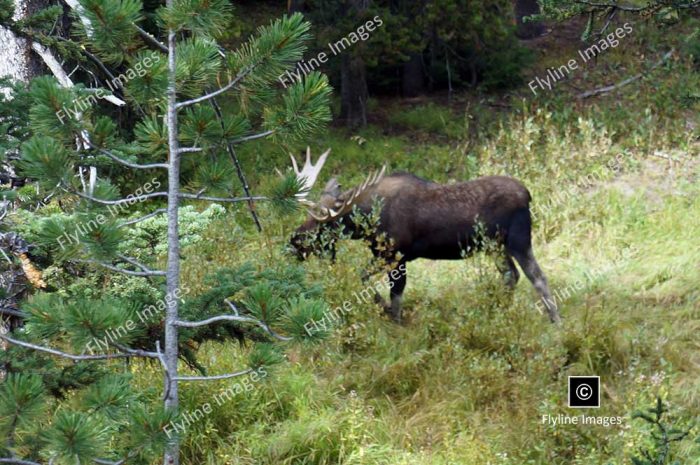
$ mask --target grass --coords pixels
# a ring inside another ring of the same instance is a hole
[[[653,406],[657,395],[667,401],[677,424],[687,424],[700,416],[700,349],[697,338],[700,328],[700,247],[700,182],[698,129],[698,105],[687,107],[678,88],[698,93],[700,79],[689,63],[680,59],[670,69],[623,92],[571,108],[556,94],[535,100],[512,96],[509,113],[498,113],[468,97],[459,97],[448,107],[432,102],[407,110],[401,104],[386,110],[390,132],[380,123],[353,134],[336,128],[309,142],[316,151],[334,148],[324,176],[338,175],[348,187],[382,164],[444,182],[503,172],[518,177],[531,189],[538,210],[534,233],[536,254],[560,303],[565,322],[559,330],[535,309],[536,294],[524,277],[511,298],[506,295],[491,258],[480,254],[466,261],[446,262],[417,261],[409,264],[405,306],[407,321],[401,327],[386,320],[375,305],[357,304],[331,337],[319,345],[289,349],[286,362],[253,389],[191,427],[183,446],[184,464],[340,464],[445,465],[468,464],[627,464],[640,447],[649,447],[650,428],[630,415],[636,410]],[[278,219],[261,203],[264,233],[256,234],[243,206],[212,222],[193,254],[185,251],[184,278],[195,290],[202,277],[220,267],[252,260],[260,269],[293,261],[282,249],[302,215]],[[330,307],[341,305],[364,287],[358,277],[371,258],[363,244],[344,242],[336,265],[315,258],[305,263],[309,281],[320,283]],[[542,415],[577,414],[566,407],[567,375],[600,375],[603,387],[601,409],[587,414],[624,417],[622,426],[552,426],[541,423]],[[272,166],[287,166],[286,148],[258,141],[240,152],[249,173],[264,173]],[[199,353],[212,372],[229,372],[243,365],[247,349],[233,343],[205,345]],[[217,381],[200,388],[183,387],[183,409],[193,409],[230,385]],[[674,458],[684,464],[700,464],[697,427],[690,438],[674,446]],[[135,368],[140,383],[149,387],[157,378],[151,368]],[[265,191],[275,174],[260,175],[255,190]],[[634,60],[615,55],[601,59],[615,59],[632,70]]]

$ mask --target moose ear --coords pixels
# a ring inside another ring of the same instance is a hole
[[[340,195],[340,185],[335,177],[328,181],[324,188],[322,195],[326,196],[330,196],[337,199]]]

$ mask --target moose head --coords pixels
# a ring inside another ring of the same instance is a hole
[[[291,250],[300,260],[304,260],[311,254],[319,254],[330,252],[332,259],[335,259],[335,235],[327,233],[340,231],[354,235],[354,227],[348,215],[360,199],[384,177],[385,168],[378,172],[368,175],[364,182],[348,191],[342,192],[341,187],[336,178],[332,178],[326,184],[317,203],[308,199],[309,192],[315,183],[322,168],[330,152],[330,148],[320,156],[316,164],[312,164],[310,149],[307,147],[305,165],[299,170],[295,157],[290,154],[294,171],[299,183],[302,187],[301,191],[297,196],[298,200],[307,207],[308,216],[303,224],[297,228],[290,241]]]

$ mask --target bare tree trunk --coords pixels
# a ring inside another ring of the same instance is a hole
[[[543,23],[530,21],[526,22],[522,21],[524,17],[540,13],[539,5],[537,0],[515,0],[515,13],[517,25],[516,35],[523,39],[531,39],[542,35],[545,31],[545,27]]]
[[[30,49],[30,44],[26,39],[20,38],[7,29],[0,26],[0,77],[9,77],[17,81],[27,82],[34,76],[38,74],[39,68],[39,63],[32,55]],[[30,1],[26,0],[16,0],[13,18],[16,21],[24,18],[30,12]]]
[[[350,52],[346,52],[342,59],[341,66],[341,107],[340,118],[345,122],[346,126],[351,127],[365,126],[367,122],[366,107],[368,96],[366,77],[366,72],[364,60],[360,57],[354,57]]]
[[[365,126],[367,123],[367,116],[366,109],[368,96],[368,92],[366,78],[366,68],[364,60],[357,51],[345,51],[341,63],[341,104],[340,119],[344,120],[346,126],[351,127]],[[370,0],[349,0],[340,11],[344,14],[353,17],[361,13],[369,7]]]
[[[288,11],[289,13],[302,12],[304,7],[305,1],[306,0],[288,0]]]
[[[420,94],[424,91],[424,79],[422,59],[422,54],[418,52],[411,55],[409,61],[403,64],[402,71],[402,93],[404,97],[414,97]]]
[[[0,26],[0,77],[8,77],[16,81],[27,82],[42,73],[42,59],[31,52],[32,43],[25,38],[19,37],[10,30]],[[45,6],[45,0],[15,0],[15,10],[13,16],[14,21],[22,19],[29,15],[34,13],[39,9]],[[0,88],[0,92],[7,90]]]
[[[172,30],[168,30],[168,79],[167,102],[167,122],[169,149],[167,217],[168,221],[167,235],[168,245],[168,253],[166,273],[166,295],[171,296],[166,311],[164,359],[166,367],[165,383],[165,408],[177,412],[179,407],[178,384],[176,378],[178,371],[178,329],[175,323],[178,319],[179,299],[172,297],[178,295],[180,276],[180,248],[178,223],[180,156],[178,144],[178,124],[176,103],[176,33]],[[164,465],[179,465],[179,441],[176,434],[168,443],[164,457]],[[167,0],[167,7],[171,9],[175,0]]]

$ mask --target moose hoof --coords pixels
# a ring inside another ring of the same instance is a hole
[[[394,323],[401,324],[402,320],[400,312],[396,312],[392,309],[391,305],[383,305],[384,314],[391,319]]]

